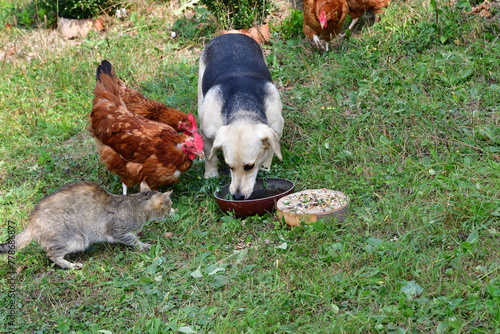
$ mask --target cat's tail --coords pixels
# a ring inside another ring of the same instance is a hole
[[[0,253],[11,253],[21,249],[27,246],[33,238],[30,229],[25,229],[20,233],[13,238],[11,238],[8,242],[0,244]]]

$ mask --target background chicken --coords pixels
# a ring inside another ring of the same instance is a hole
[[[304,14],[303,31],[307,38],[312,39],[317,46],[321,46],[320,37],[325,43],[325,49],[328,50],[328,42],[332,40],[341,30],[349,10],[348,5],[346,0],[304,0]]]
[[[356,23],[363,14],[367,11],[372,11],[374,14],[378,14],[383,12],[383,9],[389,5],[391,0],[347,0],[348,5],[349,9],[349,14],[353,20],[349,26],[350,31]],[[375,23],[377,21],[377,16],[375,15]]]
[[[176,131],[169,125],[148,119],[138,114],[130,112],[120,96],[117,79],[109,62],[103,61],[97,69],[95,94],[90,120],[89,129],[96,141],[98,150],[101,160],[110,171],[120,176],[123,185],[124,195],[128,188],[145,180],[153,190],[161,186],[177,183],[181,174],[190,168],[196,156],[203,156],[203,141],[200,135],[195,131],[192,137]]]
[[[186,134],[191,135],[197,130],[197,125],[194,117],[191,113],[187,114],[173,108],[168,107],[162,103],[145,97],[145,96],[136,90],[126,86],[125,82],[117,77],[114,69],[109,61],[104,60],[100,63],[109,75],[116,80],[119,94],[125,104],[128,111],[138,114],[150,120],[162,122]]]

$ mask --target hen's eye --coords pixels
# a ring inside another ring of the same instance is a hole
[[[253,169],[255,165],[256,164],[251,164],[253,165],[245,165],[244,168],[245,171],[249,171]]]

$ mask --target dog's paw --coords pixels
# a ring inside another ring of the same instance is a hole
[[[269,172],[271,168],[269,167],[271,166],[267,166],[263,165],[260,167],[260,170],[265,172]]]
[[[219,175],[218,171],[205,171],[204,177],[206,178],[204,179],[215,178],[213,177],[218,177]]]

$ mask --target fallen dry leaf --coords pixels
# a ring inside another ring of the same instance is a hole
[[[224,31],[220,34],[235,33],[240,33],[248,36],[252,38],[258,43],[262,45],[266,43],[270,40],[270,34],[268,25],[267,23],[263,25],[258,27],[253,27],[247,30],[245,29]]]

